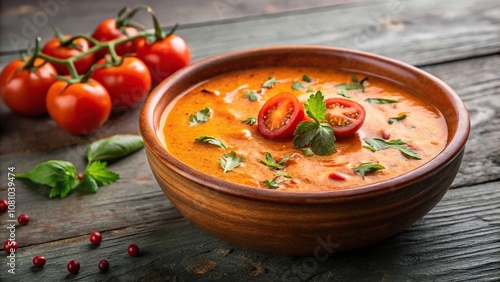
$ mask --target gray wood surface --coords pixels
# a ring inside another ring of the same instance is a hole
[[[177,15],[193,15],[178,32],[189,42],[195,60],[224,52],[259,46],[295,44],[314,44],[345,47],[378,53],[416,65],[447,82],[463,99],[471,115],[472,129],[460,171],[447,195],[428,215],[407,230],[373,246],[352,252],[332,255],[326,261],[318,261],[311,257],[293,257],[254,252],[221,241],[205,233],[190,223],[177,211],[163,194],[154,180],[142,150],[125,159],[111,164],[109,168],[120,173],[121,179],[91,195],[73,194],[62,200],[48,199],[48,188],[18,180],[16,210],[31,215],[30,225],[16,229],[19,245],[15,277],[7,273],[6,256],[0,256],[0,281],[55,281],[77,279],[88,281],[205,281],[209,280],[246,281],[500,281],[500,139],[500,2],[495,0],[449,1],[315,1],[311,4],[322,8],[303,10],[306,1],[272,1],[273,10],[261,2],[219,0],[223,3],[234,3],[231,16],[220,18],[207,9],[217,1],[207,1],[195,7],[188,0],[185,6],[177,6]],[[89,141],[117,133],[138,132],[137,120],[139,109],[114,115],[103,130],[86,137],[73,136],[61,130],[48,118],[24,118],[10,112],[0,104],[0,143],[1,169],[0,196],[7,192],[6,168],[13,165],[18,172],[28,170],[36,164],[49,159],[63,159],[73,162],[80,170],[84,169],[83,153]],[[95,24],[97,17],[113,16],[122,4],[102,5],[73,1],[64,6],[66,15],[53,18],[72,33],[89,32]],[[22,1],[17,4],[2,4],[1,19],[0,61],[3,65],[15,56],[4,44],[5,30],[20,30],[11,21],[21,20],[11,10],[22,11]],[[83,267],[78,275],[69,275],[65,268],[70,259],[78,259]],[[102,232],[104,240],[98,247],[91,247],[87,236],[96,229]],[[31,259],[36,254],[44,254],[49,261],[43,269],[32,268]],[[129,243],[137,243],[141,249],[141,256],[133,258],[127,255],[126,249]],[[105,274],[98,273],[97,262],[103,258],[109,259],[111,270]],[[157,11],[170,11],[170,7],[162,1],[150,2]],[[74,24],[69,15],[82,19],[85,11],[93,11],[89,20]],[[0,239],[8,236],[4,225],[5,215],[0,215]],[[161,22],[165,27],[177,21],[174,17]],[[28,10],[23,15],[32,16],[34,10]],[[276,14],[272,11],[289,11]]]

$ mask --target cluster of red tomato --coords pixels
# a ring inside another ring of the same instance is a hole
[[[67,65],[38,57],[34,54],[33,60],[21,59],[10,62],[3,70],[0,76],[0,94],[6,106],[13,111],[23,115],[34,116],[48,113],[59,126],[73,134],[86,134],[99,128],[107,121],[112,110],[119,111],[135,107],[147,96],[153,83],[158,83],[179,69],[190,63],[190,51],[185,41],[176,34],[169,34],[152,42],[150,38],[136,36],[140,31],[130,26],[122,26],[114,19],[107,19],[98,25],[91,36],[99,42],[106,42],[127,37],[138,37],[114,46],[119,64],[96,67],[107,63],[105,56],[109,48],[101,48],[94,52],[88,52],[73,62],[78,74],[88,74],[89,70],[94,70],[89,78],[78,81],[69,81],[57,76],[66,76],[70,73]],[[77,38],[66,44],[60,40],[69,39],[69,36],[57,36],[45,44],[41,51],[45,55],[59,59],[70,59],[92,48],[92,43],[84,38]]]

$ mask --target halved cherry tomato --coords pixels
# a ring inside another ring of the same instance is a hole
[[[107,120],[111,111],[111,100],[107,91],[100,83],[95,80],[89,80],[88,82],[80,83],[82,82],[69,84],[65,81],[59,80],[52,85],[48,92],[46,101],[48,113],[57,124],[64,129],[74,134],[86,134],[96,130],[102,126]]]
[[[39,66],[33,71],[26,69],[22,69],[27,65],[24,61],[19,59],[11,62],[4,68],[0,76],[0,96],[3,98],[5,105],[13,111],[24,115],[33,116],[43,114],[47,112],[47,110],[45,102],[48,90],[52,84],[57,80],[53,75],[57,73],[55,68],[49,63],[44,63],[44,59],[36,58],[34,62],[34,66]]]
[[[355,133],[363,125],[366,114],[365,109],[359,104],[351,100],[344,99],[340,98],[333,98],[325,100],[327,111],[327,116],[324,121],[328,123],[332,126],[335,136],[347,136]]]
[[[115,19],[106,19],[98,25],[92,35],[92,37],[101,42],[107,42],[115,39],[122,38],[129,36],[135,36],[138,32],[136,28],[130,27],[125,27],[125,32],[123,32],[117,24]],[[119,45],[115,46],[116,53],[120,56],[127,54],[135,53],[136,47],[136,41],[135,40],[131,41],[128,41]],[[109,51],[106,47],[105,49],[102,49],[95,53],[94,58],[95,61],[99,60],[105,56]]]
[[[297,125],[304,119],[304,109],[302,105],[294,94],[287,92],[283,92],[269,99],[263,106],[259,112],[258,119],[258,126],[259,130],[264,137],[271,139],[279,139],[292,138]]]
[[[92,78],[96,80],[106,88],[111,98],[113,110],[122,110],[135,107],[146,97],[150,90],[152,82],[151,81],[151,76],[147,67],[140,59],[133,57],[125,57],[120,65],[100,68],[96,69],[92,75]],[[97,64],[106,64],[106,59],[102,58]]]
[[[48,41],[42,49],[42,53],[46,54],[50,56],[62,59],[66,59],[77,55],[89,49],[89,44],[87,40],[83,38],[78,38],[73,41],[73,46],[66,46],[62,45],[60,39],[56,37]],[[93,63],[94,58],[94,54],[89,54],[74,62],[75,68],[79,74],[83,74],[87,72],[91,67]],[[56,70],[59,75],[65,75],[69,74],[68,68],[65,64],[52,63]],[[64,36],[65,39],[69,39],[71,36]]]
[[[191,57],[187,43],[179,36],[175,34],[173,34],[153,43],[149,44],[145,38],[139,39],[137,43],[137,57],[139,58],[148,66],[154,83],[158,83],[178,70],[188,65]]]

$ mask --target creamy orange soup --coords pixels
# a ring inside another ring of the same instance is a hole
[[[273,179],[277,172],[287,173],[292,179],[278,178],[279,190],[298,191],[323,191],[345,189],[389,179],[410,171],[424,164],[437,155],[444,148],[447,138],[447,128],[442,114],[434,107],[417,95],[377,77],[368,77],[368,81],[364,83],[365,90],[348,90],[349,99],[362,105],[366,111],[366,117],[363,125],[357,133],[348,137],[337,137],[335,143],[336,149],[331,155],[325,156],[315,155],[307,156],[299,149],[294,147],[292,140],[268,140],[260,134],[257,124],[251,125],[241,122],[250,117],[257,118],[260,109],[268,99],[282,92],[290,92],[296,95],[301,103],[305,103],[311,95],[320,90],[326,98],[342,98],[336,85],[350,83],[353,74],[329,69],[277,67],[238,71],[211,79],[182,94],[165,111],[163,123],[164,145],[171,154],[191,167],[222,179],[264,189],[270,189],[263,181]],[[374,152],[364,147],[363,138],[384,138],[388,140],[401,139],[411,149],[420,155],[421,159],[406,158],[399,150],[391,148]],[[244,159],[241,165],[225,173],[219,162],[220,157],[233,151]],[[270,168],[261,162],[267,151],[278,161],[287,155],[291,158],[285,163],[285,168],[279,171]],[[191,115],[205,108],[210,108],[210,118],[204,123],[191,126],[188,121]],[[371,163],[383,165],[384,169],[366,173],[364,179],[353,169],[362,163]],[[210,136],[218,139],[226,145],[227,149],[194,140],[201,136]],[[368,98],[396,99],[398,103],[386,104],[374,104],[364,101]],[[262,84],[270,77],[275,77],[278,82],[271,88],[263,88]],[[258,91],[257,100],[253,102],[243,95],[249,91]],[[388,119],[406,114],[405,119],[389,124]],[[306,88],[292,90],[293,81],[301,82]],[[303,82],[302,78],[304,74],[312,78],[312,82]],[[340,179],[329,177],[332,173],[340,175]],[[362,74],[355,74],[360,79],[366,77]]]

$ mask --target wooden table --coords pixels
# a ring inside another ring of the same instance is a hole
[[[255,252],[216,239],[191,224],[172,205],[163,194],[152,175],[143,150],[109,166],[121,175],[119,182],[101,188],[96,194],[86,195],[75,193],[64,199],[48,199],[48,188],[16,179],[16,214],[26,213],[32,217],[28,226],[17,226],[15,235],[20,247],[16,255],[16,275],[8,273],[7,256],[0,256],[0,281],[57,281],[69,279],[124,281],[201,281],[214,280],[237,281],[448,281],[500,281],[500,2],[496,0],[472,0],[326,1],[242,0],[180,1],[144,1],[156,10],[162,25],[167,28],[177,22],[181,25],[178,32],[190,45],[194,61],[224,52],[260,46],[299,44],[335,46],[373,52],[412,64],[440,78],[457,91],[470,111],[472,129],[461,168],[451,188],[440,203],[426,216],[408,229],[378,244],[348,253],[334,254],[322,262],[310,257],[294,257]],[[87,136],[75,136],[63,131],[49,117],[27,118],[12,113],[2,104],[0,108],[1,123],[0,138],[1,167],[0,198],[7,198],[7,167],[15,167],[15,172],[25,172],[40,162],[52,159],[70,160],[80,169],[84,168],[84,150],[90,141],[118,133],[138,133],[138,109],[114,115],[101,131]],[[55,0],[29,1],[1,2],[0,62],[2,67],[17,56],[17,51],[38,35],[46,42],[51,36],[49,21],[66,33],[90,33],[100,20],[114,16],[123,5],[135,5],[133,1],[112,2]],[[78,275],[67,274],[66,265],[72,259],[78,259],[82,267]],[[90,245],[89,234],[96,230],[102,232],[104,240],[97,248]],[[48,262],[43,269],[33,268],[31,260],[37,254],[46,255]],[[7,216],[6,212],[0,216],[0,239],[8,239]],[[111,270],[104,274],[98,272],[97,262],[104,257],[111,263]],[[142,254],[138,257],[129,257],[126,250],[130,243],[138,244]],[[152,27],[146,15],[140,15],[139,20]],[[35,27],[29,34],[29,22]],[[40,3],[53,3],[49,7]]]

